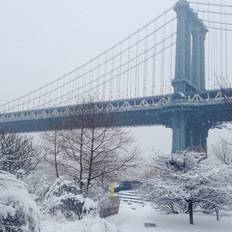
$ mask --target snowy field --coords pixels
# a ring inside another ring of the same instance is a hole
[[[103,219],[85,219],[81,221],[65,223],[66,222],[61,223],[50,221],[44,221],[43,226],[42,232],[148,232],[152,231],[157,232],[232,232],[232,216],[225,216],[221,218],[219,222],[217,222],[215,216],[209,216],[200,214],[195,216],[195,225],[188,225],[188,215],[165,215],[157,211],[152,209],[148,206],[143,207],[143,206],[137,204],[131,205],[125,204],[127,203],[122,203],[121,205],[119,214],[110,217],[105,220]],[[143,223],[156,223],[157,226],[154,228],[145,228]]]

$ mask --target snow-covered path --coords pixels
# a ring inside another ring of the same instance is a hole
[[[139,205],[128,205],[124,203],[121,206],[120,211],[118,215],[112,216],[106,220],[119,228],[121,232],[148,232],[152,231],[161,232],[232,232],[232,217],[223,217],[220,222],[217,222],[215,217],[201,214],[195,216],[195,225],[188,225],[188,215],[165,215],[157,211],[152,210],[151,207],[147,206],[143,207]],[[145,222],[154,223],[158,224],[156,228],[145,228],[144,225]]]
[[[120,230],[120,232],[143,232],[154,231],[154,227],[153,229],[144,227],[144,222],[155,222],[153,215],[152,209],[149,207],[143,207],[137,204],[133,205],[129,205],[125,203],[121,203],[120,210],[118,215],[115,215],[108,218],[106,220],[111,223],[117,226]]]

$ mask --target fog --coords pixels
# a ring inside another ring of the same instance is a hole
[[[70,71],[119,41],[130,33],[135,31],[141,26],[175,4],[176,0],[164,0],[160,1],[154,0],[119,0],[115,1],[111,0],[48,0],[33,1],[29,0],[9,0],[0,2],[0,26],[1,30],[0,43],[0,89],[1,93],[0,104],[22,95],[47,83]],[[171,130],[163,127],[131,128],[132,132],[138,138],[137,143],[142,147],[144,152],[149,152],[153,149],[160,150],[164,152],[170,152],[171,146]],[[209,143],[211,145],[228,133],[224,130],[215,130],[210,132]]]

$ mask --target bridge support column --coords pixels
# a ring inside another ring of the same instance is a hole
[[[187,142],[186,138],[187,136],[187,130],[186,132],[187,125],[185,117],[184,117],[181,115],[177,115],[173,117],[172,126],[173,133],[172,136],[172,153],[174,153],[186,150],[187,145],[186,141]]]
[[[201,63],[200,70],[200,88],[201,90],[205,90],[206,89],[205,76],[205,45],[206,35],[208,31],[204,25],[202,24],[201,23],[200,34],[200,65]]]
[[[194,85],[195,86],[200,90],[200,80],[201,76],[200,74],[201,68],[200,49],[200,31],[198,26],[194,26],[196,27],[192,30],[192,59],[191,76],[191,81]]]
[[[201,123],[193,123],[193,124],[188,126],[187,128],[188,132],[187,137],[187,149],[193,149],[207,152],[207,141],[209,128],[200,124]]]
[[[174,8],[176,12],[177,16],[177,28],[176,51],[176,57],[175,76],[172,82],[173,87],[175,92],[181,92],[189,94],[200,92],[205,90],[205,37],[207,30],[203,23],[201,21],[196,13],[194,13],[188,2],[185,0],[179,0],[176,4]]]
[[[191,30],[190,26],[191,22],[191,10],[188,2],[184,0],[179,0],[175,6],[174,10],[176,11],[177,17],[177,23],[176,56],[175,78],[173,81],[174,92],[186,92],[187,85],[188,81],[190,84],[190,78],[191,56]]]
[[[172,153],[176,153],[184,151],[188,149],[203,151],[207,152],[207,143],[208,133],[210,126],[203,123],[198,122],[195,118],[188,118],[184,115],[178,114],[173,117],[172,124],[173,135],[172,136]]]
[[[192,58],[191,77],[191,81],[196,88],[200,91],[204,91],[205,89],[205,42],[207,30],[203,23],[197,19],[197,17],[196,16],[193,20],[192,25]]]

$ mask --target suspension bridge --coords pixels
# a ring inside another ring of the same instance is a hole
[[[65,129],[63,121],[72,113],[78,114],[83,99],[94,98],[96,109],[103,107],[109,113],[113,114],[117,119],[114,124],[121,127],[149,125],[163,125],[173,130],[172,151],[176,152],[195,147],[207,150],[207,143],[208,131],[223,123],[232,121],[232,67],[229,62],[232,57],[231,53],[232,25],[232,5],[201,2],[188,2],[184,0],[179,0],[174,7],[169,9],[118,43],[83,65],[51,82],[23,96],[0,105],[0,130],[19,133],[28,132],[38,132],[52,130],[59,124],[61,129]],[[105,126],[103,121],[97,126]]]

